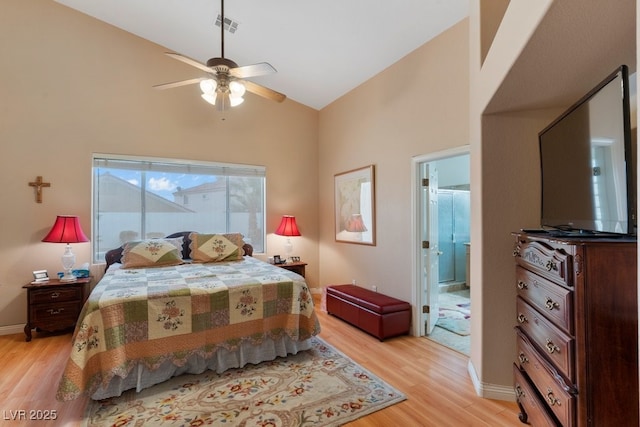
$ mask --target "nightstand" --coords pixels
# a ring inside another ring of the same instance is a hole
[[[305,277],[305,266],[308,264],[304,262],[288,262],[284,264],[278,264],[276,265],[280,267],[296,273],[302,276],[303,277]]]
[[[27,308],[28,320],[24,330],[27,342],[31,341],[33,328],[51,332],[74,327],[89,292],[89,285],[92,279],[93,278],[80,278],[72,282],[62,282],[56,278],[40,283],[30,283],[23,286],[27,291]]]

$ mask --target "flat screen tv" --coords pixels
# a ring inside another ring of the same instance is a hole
[[[635,209],[636,203],[635,178],[635,144],[633,147],[630,125],[629,74],[627,66],[623,65],[603,80],[586,95],[539,133],[539,139],[542,185],[542,201],[541,224],[545,230],[572,235],[636,235]]]

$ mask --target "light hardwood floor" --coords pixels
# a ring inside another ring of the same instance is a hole
[[[407,395],[407,400],[350,423],[349,427],[393,426],[522,426],[517,417],[518,409],[516,403],[477,398],[467,371],[468,357],[440,345],[426,338],[408,337],[393,338],[381,343],[376,339],[317,309],[322,328],[320,337]],[[55,391],[66,359],[70,350],[70,334],[44,336],[36,333],[30,343],[25,342],[23,334],[0,336],[0,426],[79,426],[87,401],[83,399],[63,403],[55,400]],[[57,419],[51,422],[41,421],[11,421],[24,410],[27,416],[32,411],[57,411]]]

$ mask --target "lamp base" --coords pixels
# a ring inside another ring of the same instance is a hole
[[[65,271],[64,275],[59,279],[62,282],[72,282],[77,280],[77,277],[73,275],[73,273]]]
[[[76,257],[72,252],[70,244],[66,244],[65,251],[61,259],[64,270],[64,275],[60,279],[61,282],[69,282],[74,281],[77,279],[74,275],[72,271],[74,264],[75,266]]]
[[[286,255],[285,259],[287,262],[291,262],[291,256],[293,249],[293,245],[289,237],[287,240],[284,246],[285,251]]]

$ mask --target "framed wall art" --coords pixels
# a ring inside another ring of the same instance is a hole
[[[371,245],[375,245],[375,187],[374,164],[334,175],[335,211],[335,241]]]

